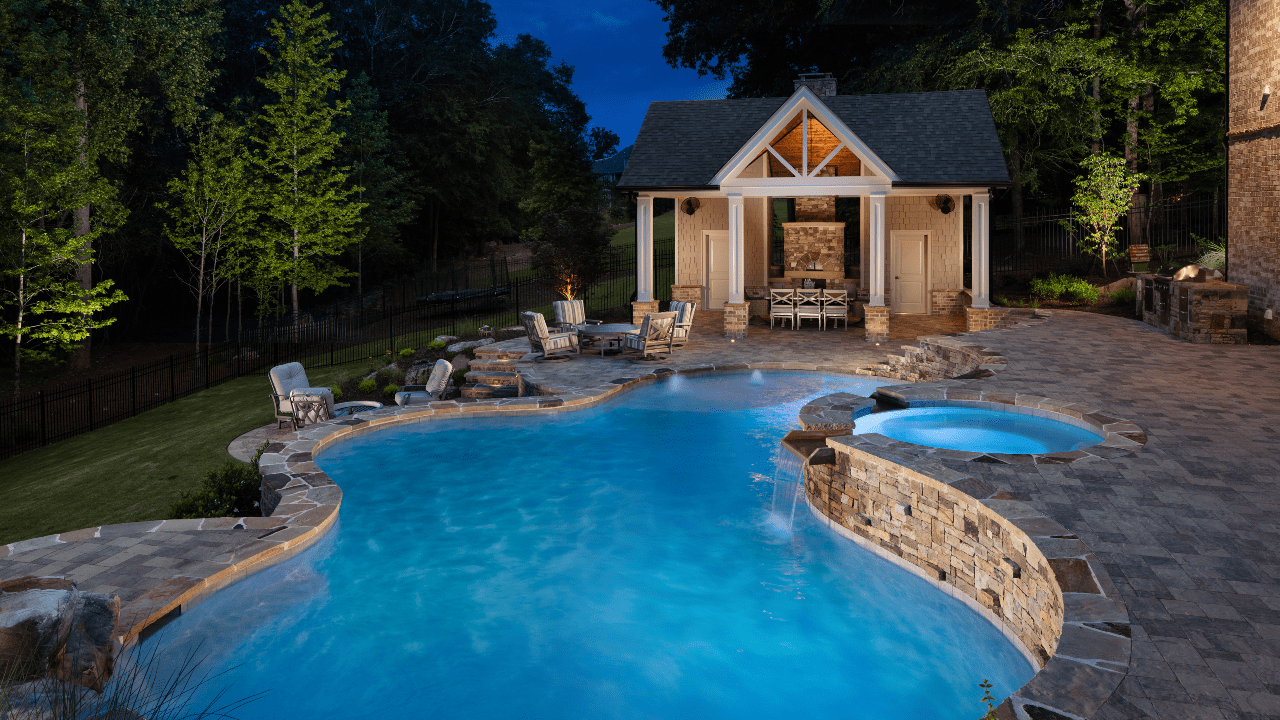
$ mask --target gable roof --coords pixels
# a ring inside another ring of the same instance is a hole
[[[965,183],[980,184],[1008,184],[1009,176],[986,95],[983,90],[830,96],[819,99],[859,138],[902,179],[895,184]],[[651,102],[626,168],[618,184],[619,189],[686,188],[717,189],[710,183],[717,173],[785,102],[788,98],[753,98],[745,99]]]
[[[627,147],[608,157],[593,162],[592,171],[597,174],[615,174],[622,173],[627,165],[628,159],[633,151],[634,145]]]

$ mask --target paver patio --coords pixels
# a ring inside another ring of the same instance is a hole
[[[964,469],[1046,513],[1082,538],[1103,561],[1129,607],[1133,624],[1133,653],[1129,674],[1097,718],[1280,718],[1280,528],[1273,516],[1280,507],[1280,346],[1194,346],[1124,318],[1059,311],[1041,325],[974,335],[973,340],[1003,352],[1009,369],[971,385],[1081,401],[1132,419],[1148,433],[1147,444],[1131,456],[1062,465],[1010,465],[966,463]],[[163,586],[243,558],[289,530],[261,539],[263,529],[151,532],[151,525],[102,529],[65,543],[41,545],[0,559],[0,580],[30,574],[58,574],[76,578],[83,590],[112,592],[140,604],[164,591]],[[896,339],[878,348],[856,338],[857,330],[795,331],[751,327],[749,340],[730,343],[709,327],[711,313],[703,313],[690,346],[660,364],[582,357],[566,363],[521,365],[531,382],[543,387],[587,387],[655,369],[770,361],[850,370],[876,362],[900,344]],[[951,327],[915,327],[902,322],[896,333],[937,332]]]

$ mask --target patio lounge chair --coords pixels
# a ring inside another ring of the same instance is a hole
[[[292,362],[272,368],[268,375],[273,390],[272,397],[278,428],[287,421],[296,429],[306,424],[327,420],[331,416],[334,403],[332,392],[328,387],[311,387],[303,367],[300,363]]]
[[[773,327],[775,319],[787,320],[795,329],[795,298],[793,289],[770,289],[770,326]]]
[[[453,369],[451,364],[447,360],[439,359],[434,365],[425,385],[405,385],[393,396],[397,405],[403,407],[407,406],[414,402],[426,402],[442,399],[451,379]]]
[[[675,313],[675,321],[672,338],[672,348],[681,347],[688,343],[697,303],[681,301],[671,301],[669,310]]]
[[[668,353],[672,350],[672,338],[676,315],[674,311],[663,313],[646,313],[638,332],[621,335],[621,347],[624,353],[637,353],[646,359],[653,357],[664,351]]]
[[[539,360],[545,360],[551,357],[560,357],[564,359],[569,359],[567,355],[579,354],[578,335],[576,331],[565,332],[559,331],[553,333],[548,330],[544,317],[541,313],[525,312],[521,314],[522,323],[526,330],[532,352],[541,353]]]
[[[825,329],[830,321],[844,321],[846,331],[848,327],[848,293],[844,290],[824,290],[821,297],[822,303],[822,325]]]
[[[602,324],[601,320],[592,320],[585,317],[584,304],[582,300],[565,300],[552,302],[555,318],[554,325],[562,331],[569,331],[580,325],[587,324]]]
[[[795,315],[795,325],[798,329],[801,321],[807,318],[818,320],[820,329],[822,329],[824,321],[823,317],[821,296],[822,290],[816,289],[800,289],[795,291],[796,296]]]

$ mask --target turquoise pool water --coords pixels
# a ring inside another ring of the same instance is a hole
[[[974,452],[1010,454],[1027,454],[1070,451],[1095,445],[1104,440],[1103,436],[1068,423],[1024,413],[976,408],[938,406],[889,411],[865,416],[855,420],[855,434],[876,433],[901,441],[932,447]]]
[[[993,626],[925,581],[841,539],[801,507],[789,532],[769,520],[779,442],[806,401],[835,391],[870,393],[878,383],[789,373],[677,378],[643,387],[599,408],[551,416],[423,423],[365,436],[322,452],[317,463],[344,488],[344,503],[336,529],[304,554],[219,592],[148,639],[172,658],[189,650],[208,655],[207,669],[228,673],[209,687],[231,683],[230,697],[265,691],[266,697],[235,713],[240,718],[769,718],[786,717],[972,719],[981,715],[979,681],[991,677],[998,695],[1009,694],[1032,676],[1032,668]]]

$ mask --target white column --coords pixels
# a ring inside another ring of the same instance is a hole
[[[636,301],[641,302],[648,302],[653,300],[653,199],[649,197],[638,197],[636,213]]]
[[[871,194],[869,203],[870,207],[869,276],[870,274],[869,305],[873,307],[885,307],[885,253],[886,239],[885,192]]]
[[[745,225],[744,202],[742,195],[729,195],[728,200],[730,285],[728,303],[744,303],[745,256],[744,225]]]
[[[859,199],[860,204],[859,223],[860,261],[859,274],[860,288],[869,290],[869,278],[868,274],[869,260],[869,243],[870,233],[869,229],[870,205],[869,198],[864,196]]]
[[[990,308],[989,296],[990,292],[989,283],[990,267],[989,248],[990,200],[989,193],[972,194],[972,233],[971,284],[972,304],[974,308]]]

